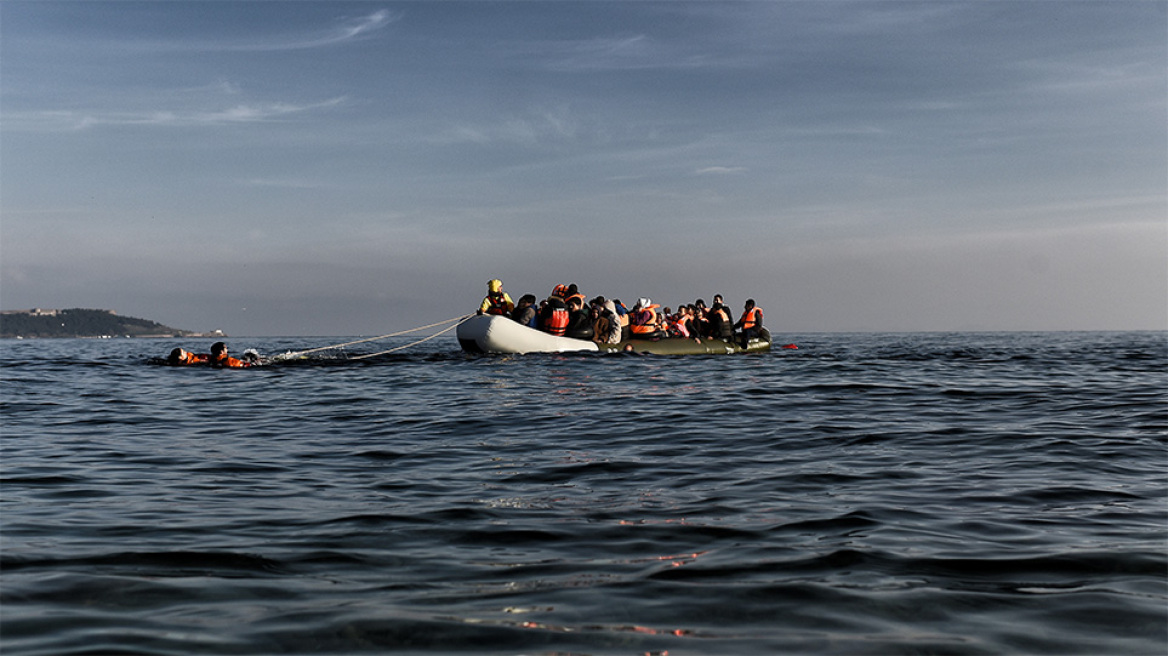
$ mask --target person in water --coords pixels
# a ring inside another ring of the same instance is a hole
[[[241,360],[229,356],[227,347],[224,342],[217,342],[212,345],[208,364],[213,367],[220,368],[244,368],[252,366],[256,363],[255,359]]]
[[[172,350],[167,359],[167,364],[171,366],[184,366],[198,364],[206,364],[209,360],[210,356],[207,354],[198,354],[187,351],[181,348],[176,348]]]
[[[498,279],[493,279],[488,282],[488,292],[481,304],[477,314],[507,315],[508,317],[514,309],[515,305],[507,293],[502,290],[503,282]]]

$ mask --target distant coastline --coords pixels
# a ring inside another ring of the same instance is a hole
[[[173,328],[151,320],[119,315],[114,310],[102,309],[50,309],[35,308],[26,310],[0,311],[0,338],[24,339],[29,338],[157,338],[182,337],[227,337],[221,330],[201,332]]]

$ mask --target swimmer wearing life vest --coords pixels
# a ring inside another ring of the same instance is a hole
[[[507,293],[502,290],[502,281],[498,279],[493,279],[488,282],[488,294],[483,300],[477,314],[508,315],[514,310],[515,305]]]
[[[246,361],[230,357],[225,343],[221,342],[217,342],[212,345],[208,364],[213,367],[218,368],[244,368],[252,366],[257,362],[250,360]]]
[[[167,364],[171,366],[185,366],[199,364],[207,364],[210,358],[209,354],[198,354],[187,351],[181,348],[176,348],[172,350],[167,359]]]

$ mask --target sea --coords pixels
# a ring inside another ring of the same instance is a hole
[[[1168,650],[1168,334],[1161,332],[775,334],[776,341],[799,347],[749,355],[685,356],[566,354],[487,356],[463,354],[451,334],[374,358],[358,357],[411,343],[409,336],[321,351],[269,366],[235,370],[166,367],[155,363],[177,345],[206,353],[210,339],[3,340],[0,344],[0,650],[5,656],[127,654],[602,654],[673,656],[689,654],[1165,654]],[[330,346],[341,338],[228,338],[234,356],[251,347],[266,355]]]

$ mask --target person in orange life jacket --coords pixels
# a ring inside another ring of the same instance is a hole
[[[569,302],[574,298],[578,298],[580,302],[581,308],[585,308],[587,305],[587,301],[585,295],[579,292],[577,284],[572,283],[567,286],[564,297],[565,301]]]
[[[530,328],[537,328],[538,324],[538,311],[535,306],[536,298],[533,294],[525,294],[519,300],[515,308],[511,314],[511,318],[515,321]]]
[[[749,339],[756,337],[760,334],[762,326],[763,316],[762,309],[757,307],[753,299],[749,299],[745,302],[744,311],[739,321],[734,324],[734,329],[739,331],[742,344],[745,347]]]
[[[729,310],[720,302],[721,295],[715,297],[715,301],[706,316],[707,316],[710,337],[721,339],[731,339],[733,336],[733,324]]]
[[[557,336],[563,336],[568,326],[570,317],[568,307],[560,293],[566,291],[566,287],[558,285],[551,296],[549,296],[540,312],[539,323],[541,330]]]
[[[569,324],[565,331],[565,336],[576,339],[587,340],[591,340],[595,334],[590,313],[584,309],[582,301],[578,295],[573,295],[568,299],[567,303],[569,311]]]
[[[630,320],[630,331],[635,338],[654,339],[662,337],[661,325],[656,313],[657,304],[652,303],[649,298],[640,298],[634,307]]]
[[[686,306],[683,305],[679,307],[678,312],[671,318],[669,331],[671,335],[687,338],[694,336]]]
[[[210,356],[208,363],[213,367],[220,368],[244,368],[252,366],[254,362],[236,359],[229,356],[227,346],[222,342],[217,342],[212,345]]]
[[[502,281],[497,279],[493,279],[488,282],[488,293],[481,303],[477,314],[508,315],[514,310],[514,304],[510,297],[502,289]]]
[[[167,358],[167,364],[173,366],[181,366],[197,364],[206,364],[209,360],[210,356],[207,354],[198,354],[186,351],[181,348],[174,348]]]

